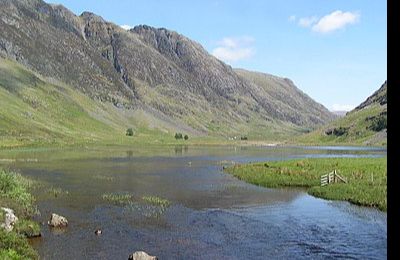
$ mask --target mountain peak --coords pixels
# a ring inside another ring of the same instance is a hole
[[[85,11],[79,16],[86,21],[89,20],[99,22],[106,22],[102,17],[98,15],[88,11]]]

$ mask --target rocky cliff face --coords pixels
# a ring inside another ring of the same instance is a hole
[[[386,104],[387,104],[387,81],[385,81],[380,88],[376,91],[370,96],[362,103],[353,110],[359,110],[372,105],[374,104],[378,104],[382,106]]]
[[[281,90],[277,96],[261,82],[252,80],[236,72],[230,67],[209,54],[201,45],[175,32],[166,29],[140,25],[128,31],[92,13],[85,12],[77,16],[61,5],[50,5],[40,0],[0,0],[0,55],[17,61],[27,67],[45,76],[62,81],[78,89],[93,99],[111,103],[122,109],[142,109],[155,116],[181,124],[202,132],[209,132],[217,128],[221,131],[241,132],[249,122],[255,122],[261,127],[268,128],[273,121],[306,128],[317,126],[333,119],[334,115],[321,105],[308,98],[289,81],[274,82]]]

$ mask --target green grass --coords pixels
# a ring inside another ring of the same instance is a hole
[[[16,233],[23,235],[26,237],[35,237],[40,235],[40,226],[37,222],[27,219],[22,219],[18,221],[14,227]]]
[[[344,200],[358,205],[374,207],[378,208],[383,211],[387,210],[387,158],[336,158],[322,159],[318,158],[316,159],[290,160],[286,161],[271,162],[237,165],[226,168],[225,171],[246,182],[261,186],[274,188],[279,187],[306,187],[311,195],[332,200]],[[348,183],[336,183],[321,187],[320,184],[320,176],[337,169],[337,173],[347,179]]]
[[[4,229],[0,228],[0,259],[38,259],[38,255],[30,245],[26,239],[27,236],[34,236],[41,232],[38,224],[29,219],[37,212],[33,196],[28,191],[32,186],[33,182],[23,177],[19,174],[13,172],[0,169],[0,206],[5,207],[12,208],[19,219],[12,232],[6,232]],[[0,213],[0,219],[4,219],[4,213]]]

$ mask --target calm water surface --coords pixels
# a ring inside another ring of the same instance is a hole
[[[379,148],[335,147],[199,147],[176,146],[172,147],[118,148],[109,147],[105,148],[72,150],[48,150],[0,151],[0,165],[19,170],[23,174],[46,184],[35,193],[41,215],[36,218],[43,223],[41,238],[31,241],[43,259],[125,259],[134,251],[143,250],[162,259],[327,259],[333,258],[356,259],[387,259],[387,214],[374,209],[354,206],[346,202],[333,202],[315,198],[298,189],[267,189],[244,183],[222,172],[222,166],[237,163],[297,158],[326,157],[377,157],[386,156],[386,150]],[[70,221],[66,230],[52,230],[45,224],[53,211],[64,216]],[[133,196],[130,203],[114,204],[104,200],[102,194],[129,194]],[[142,196],[156,196],[167,199],[172,203],[168,208],[143,203]],[[49,187],[60,188],[63,192],[56,197],[48,192]],[[98,237],[93,233],[99,227],[104,233]]]

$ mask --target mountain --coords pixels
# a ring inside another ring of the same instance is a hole
[[[319,143],[332,144],[347,143],[367,145],[387,145],[387,81],[385,81],[380,88],[369,97],[361,104],[351,111],[346,113],[345,117],[336,120],[310,133],[296,139],[296,142],[305,143]]]
[[[24,67],[17,67],[32,75],[27,78],[39,78],[49,86],[56,82],[88,98],[100,107],[110,105],[121,115],[128,114],[134,118],[139,114],[143,115],[131,122],[131,126],[139,133],[142,128],[155,129],[165,132],[183,131],[198,136],[210,135],[230,137],[236,135],[246,135],[254,139],[272,138],[277,139],[307,131],[332,120],[336,117],[324,107],[311,99],[294,86],[290,80],[276,77],[248,77],[256,73],[234,70],[228,65],[212,56],[199,44],[178,33],[166,29],[140,25],[128,31],[90,12],[85,12],[77,16],[63,6],[47,4],[41,0],[0,0],[0,56],[6,67],[18,66],[7,61],[11,59]],[[96,111],[91,111],[90,116],[95,119],[107,124]],[[2,87],[6,90],[10,88],[3,81]]]
[[[340,117],[344,117],[346,115],[347,111],[341,110],[334,110],[336,111],[331,111],[332,113]]]

